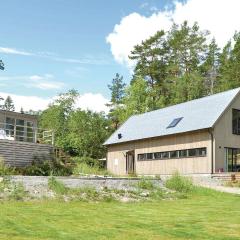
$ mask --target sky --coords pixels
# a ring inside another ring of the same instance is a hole
[[[109,0],[100,1],[96,0],[22,0],[1,1],[0,58],[5,64],[5,70],[0,72],[0,96],[5,97],[11,95],[18,111],[22,106],[24,110],[43,110],[56,95],[74,88],[81,94],[75,106],[96,111],[108,111],[106,104],[110,98],[110,93],[108,87],[116,73],[123,75],[125,83],[129,83],[134,63],[128,59],[128,55],[135,45],[146,39],[161,29],[168,30],[173,21],[180,24],[186,19],[191,23],[198,22],[201,28],[210,30],[211,37],[215,37],[219,46],[223,47],[236,31],[240,31],[240,0],[186,0],[182,1],[162,0],[123,0],[119,1]]]

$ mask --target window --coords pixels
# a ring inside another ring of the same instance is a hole
[[[27,141],[30,142],[34,142],[34,127],[33,122],[28,121],[27,124]]]
[[[191,157],[197,156],[197,149],[189,149],[188,152],[188,156]]]
[[[166,159],[169,158],[169,152],[162,152],[162,159]]]
[[[140,161],[145,160],[145,154],[138,154],[138,160]]]
[[[171,151],[170,154],[170,158],[178,158],[178,151]]]
[[[196,148],[179,150],[162,152],[148,153],[142,154],[138,154],[138,160],[140,161],[148,160],[152,160],[171,159],[179,158],[196,157],[205,157],[207,154],[207,148],[205,147],[203,148]]]
[[[180,150],[179,152],[179,156],[180,158],[184,158],[187,157],[187,150]]]
[[[177,118],[172,121],[167,128],[172,128],[176,126],[183,118],[182,116],[181,118]]]
[[[198,151],[198,156],[199,156],[203,157],[207,155],[207,151],[206,148],[199,148]]]
[[[147,153],[146,156],[147,159],[153,159],[153,153]]]
[[[234,109],[232,111],[232,133],[235,134],[240,135],[240,110]]]
[[[16,119],[16,140],[19,141],[24,141],[24,133],[25,135],[24,126],[24,120],[20,119]]]
[[[6,117],[6,135],[10,137],[14,137],[14,131],[15,119],[13,118]]]
[[[154,154],[154,159],[161,159],[162,157],[162,156],[161,152],[157,152],[155,153]]]

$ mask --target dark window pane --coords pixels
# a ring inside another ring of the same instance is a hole
[[[154,153],[154,159],[161,159],[162,157],[160,156],[162,156],[161,152],[158,152]]]
[[[179,157],[182,158],[187,157],[187,150],[180,150],[179,153]]]
[[[188,152],[188,156],[191,157],[197,156],[197,149],[189,149]]]
[[[199,148],[198,151],[198,155],[201,156],[206,156],[207,152],[206,148]]]
[[[178,151],[171,151],[170,154],[170,158],[177,158],[178,156]]]
[[[234,109],[232,111],[232,130],[233,134],[240,134],[240,110]]]
[[[176,126],[183,118],[182,116],[181,118],[177,118],[172,121],[167,128],[172,128]]]
[[[145,160],[145,154],[138,154],[138,160]]]
[[[162,158],[165,159],[169,158],[169,152],[162,152]]]
[[[147,159],[153,159],[153,153],[147,153],[146,156],[147,154]]]

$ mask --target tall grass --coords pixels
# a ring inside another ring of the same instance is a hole
[[[191,179],[180,175],[178,172],[175,172],[170,178],[166,180],[165,185],[169,189],[177,191],[181,193],[188,193],[194,190],[194,186]]]

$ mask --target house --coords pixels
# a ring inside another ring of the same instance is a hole
[[[53,136],[52,132],[41,129],[38,128],[37,116],[10,111],[0,110],[0,160],[3,160],[6,164],[17,167],[22,167],[31,164],[32,160],[43,159],[50,159],[52,155],[53,151]]]
[[[176,171],[182,174],[211,174],[221,172],[240,172],[240,88],[231,90],[194,100],[146,113],[132,116],[115,132],[110,137],[105,143],[107,147],[107,167],[110,172],[117,175],[125,175],[131,173],[135,173],[141,175],[171,174]]]

